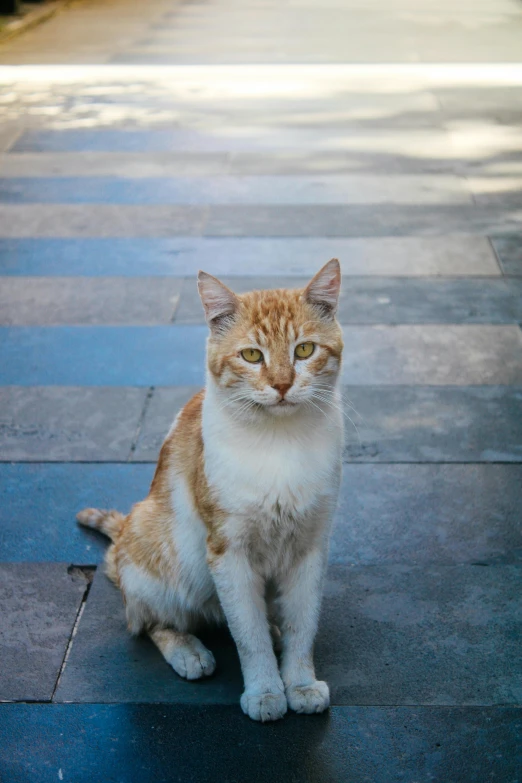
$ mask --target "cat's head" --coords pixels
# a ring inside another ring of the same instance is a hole
[[[240,295],[236,294],[216,278],[204,272],[198,272],[198,287],[210,332],[207,349],[208,371],[228,409],[242,409],[247,412],[279,416],[291,415],[303,407],[323,406],[334,391],[340,369],[343,345],[341,329],[335,317],[341,281],[340,266],[337,259],[332,259],[321,269],[304,289],[261,290]]]

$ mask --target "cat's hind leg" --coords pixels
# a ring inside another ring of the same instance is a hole
[[[212,675],[216,665],[213,654],[206,648],[198,638],[191,634],[179,632],[172,629],[157,626],[149,630],[149,636],[178,675],[189,680],[195,680]]]

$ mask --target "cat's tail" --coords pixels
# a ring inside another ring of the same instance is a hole
[[[119,534],[126,516],[115,510],[105,510],[90,508],[86,508],[78,513],[76,518],[79,523],[84,526],[95,529],[103,533],[113,541],[115,541]]]

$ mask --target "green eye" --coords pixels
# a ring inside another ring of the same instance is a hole
[[[241,351],[241,355],[244,360],[250,363],[260,363],[263,359],[263,355],[260,350],[256,349],[249,348]]]
[[[305,359],[310,357],[313,353],[315,349],[315,344],[311,342],[307,342],[297,345],[295,350],[295,354],[296,358],[301,359]]]

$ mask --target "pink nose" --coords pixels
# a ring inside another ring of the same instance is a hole
[[[290,383],[282,383],[278,384],[273,384],[273,388],[280,393],[282,398],[284,398],[289,389],[291,388],[292,384]]]

